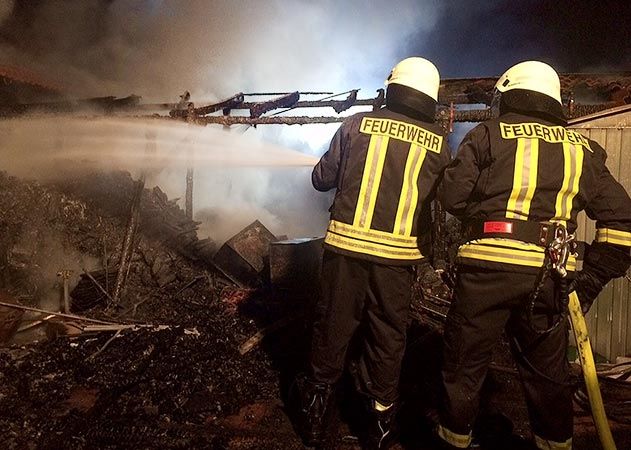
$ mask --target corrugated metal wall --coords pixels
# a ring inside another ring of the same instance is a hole
[[[624,278],[613,281],[607,285],[586,317],[589,331],[594,351],[610,360],[614,360],[618,356],[631,355],[631,282]],[[627,192],[631,192],[631,129],[628,124],[631,123],[631,112],[625,112],[613,116],[581,122],[571,127],[601,144],[606,150],[608,154],[607,165],[613,176],[626,188]],[[595,224],[581,212],[579,219],[578,239],[588,242],[592,241],[595,231]]]

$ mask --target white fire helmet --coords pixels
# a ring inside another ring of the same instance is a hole
[[[438,94],[440,79],[438,70],[432,62],[420,57],[411,57],[403,60],[394,66],[386,82],[386,87],[392,83],[400,84],[421,92],[427,95],[438,102]]]
[[[552,67],[545,63],[538,61],[526,61],[517,64],[508,69],[498,80],[495,87],[500,93],[515,89],[522,89],[534,91],[548,96],[552,98],[562,105],[560,90],[560,82],[558,74]]]

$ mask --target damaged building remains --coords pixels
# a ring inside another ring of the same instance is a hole
[[[309,343],[310,306],[317,293],[321,237],[275,235],[258,216],[244,229],[233,229],[225,243],[200,234],[201,222],[194,220],[195,167],[190,167],[181,183],[187,187],[184,200],[169,198],[160,186],[151,186],[144,172],[88,169],[49,181],[0,172],[0,442],[3,449],[173,448],[246,449],[303,449],[287,412],[289,385],[297,372],[302,370]],[[340,122],[351,108],[380,108],[385,94],[379,89],[374,98],[360,99],[356,89],[336,95],[321,92],[241,93],[213,104],[197,105],[185,92],[176,103],[146,104],[137,96],[67,100],[61,89],[24,70],[0,66],[0,119],[7,124],[26,118],[66,118],[95,122],[105,117],[156,123],[178,123],[190,127],[281,124],[294,125]],[[434,260],[444,271],[441,275],[427,266],[417,270],[410,336],[402,374],[403,406],[415,423],[402,422],[401,448],[422,447],[437,400],[438,358],[442,327],[451,298],[451,264],[460,236],[459,223],[434,205]],[[612,281],[587,317],[594,350],[599,356],[598,372],[606,410],[619,448],[631,448],[631,287],[629,277]],[[564,74],[560,78],[571,129],[605,143],[610,171],[631,191],[631,159],[623,154],[631,145],[631,77],[627,74]],[[482,426],[525,437],[529,433],[526,409],[506,344],[497,349],[487,384]],[[437,119],[450,132],[460,123],[485,121],[489,116],[494,78],[445,80],[441,86]],[[575,391],[575,449],[599,448],[578,363],[573,362]],[[357,449],[353,409],[341,411],[335,448]],[[583,217],[578,238],[591,241],[595,226]],[[154,152],[155,138],[146,132],[142,151]],[[335,116],[298,115],[306,110],[335,111]]]

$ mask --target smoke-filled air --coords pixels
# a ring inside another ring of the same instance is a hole
[[[128,0],[39,0],[32,2],[0,0],[0,57],[4,64],[27,68],[45,76],[71,99],[105,96],[142,95],[142,102],[176,102],[185,90],[197,106],[243,92],[327,91],[337,93],[360,88],[359,98],[373,98],[395,62],[406,55],[407,38],[431,32],[440,12],[440,2],[407,0],[373,3],[360,1],[252,0]],[[0,152],[2,169],[20,176],[51,178],[59,165],[84,170],[85,166],[129,170],[135,177],[142,166],[150,182],[159,186],[171,197],[184,198],[186,166],[192,163],[195,170],[194,206],[196,218],[203,222],[202,229],[219,242],[257,218],[274,232],[292,237],[321,235],[324,230],[330,196],[314,192],[310,184],[310,170],[327,145],[338,125],[330,125],[234,127],[228,134],[215,125],[202,128],[156,122],[40,118],[27,121],[10,121],[3,125]],[[156,143],[152,154],[146,150],[147,135]],[[311,114],[333,115],[328,109]]]

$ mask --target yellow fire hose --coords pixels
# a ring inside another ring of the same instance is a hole
[[[616,450],[616,446],[612,435],[606,415],[600,390],[593,356],[585,320],[581,310],[581,306],[577,295],[574,291],[569,294],[569,312],[573,330],[577,346],[579,358],[591,408],[593,418],[602,446],[604,450]]]

